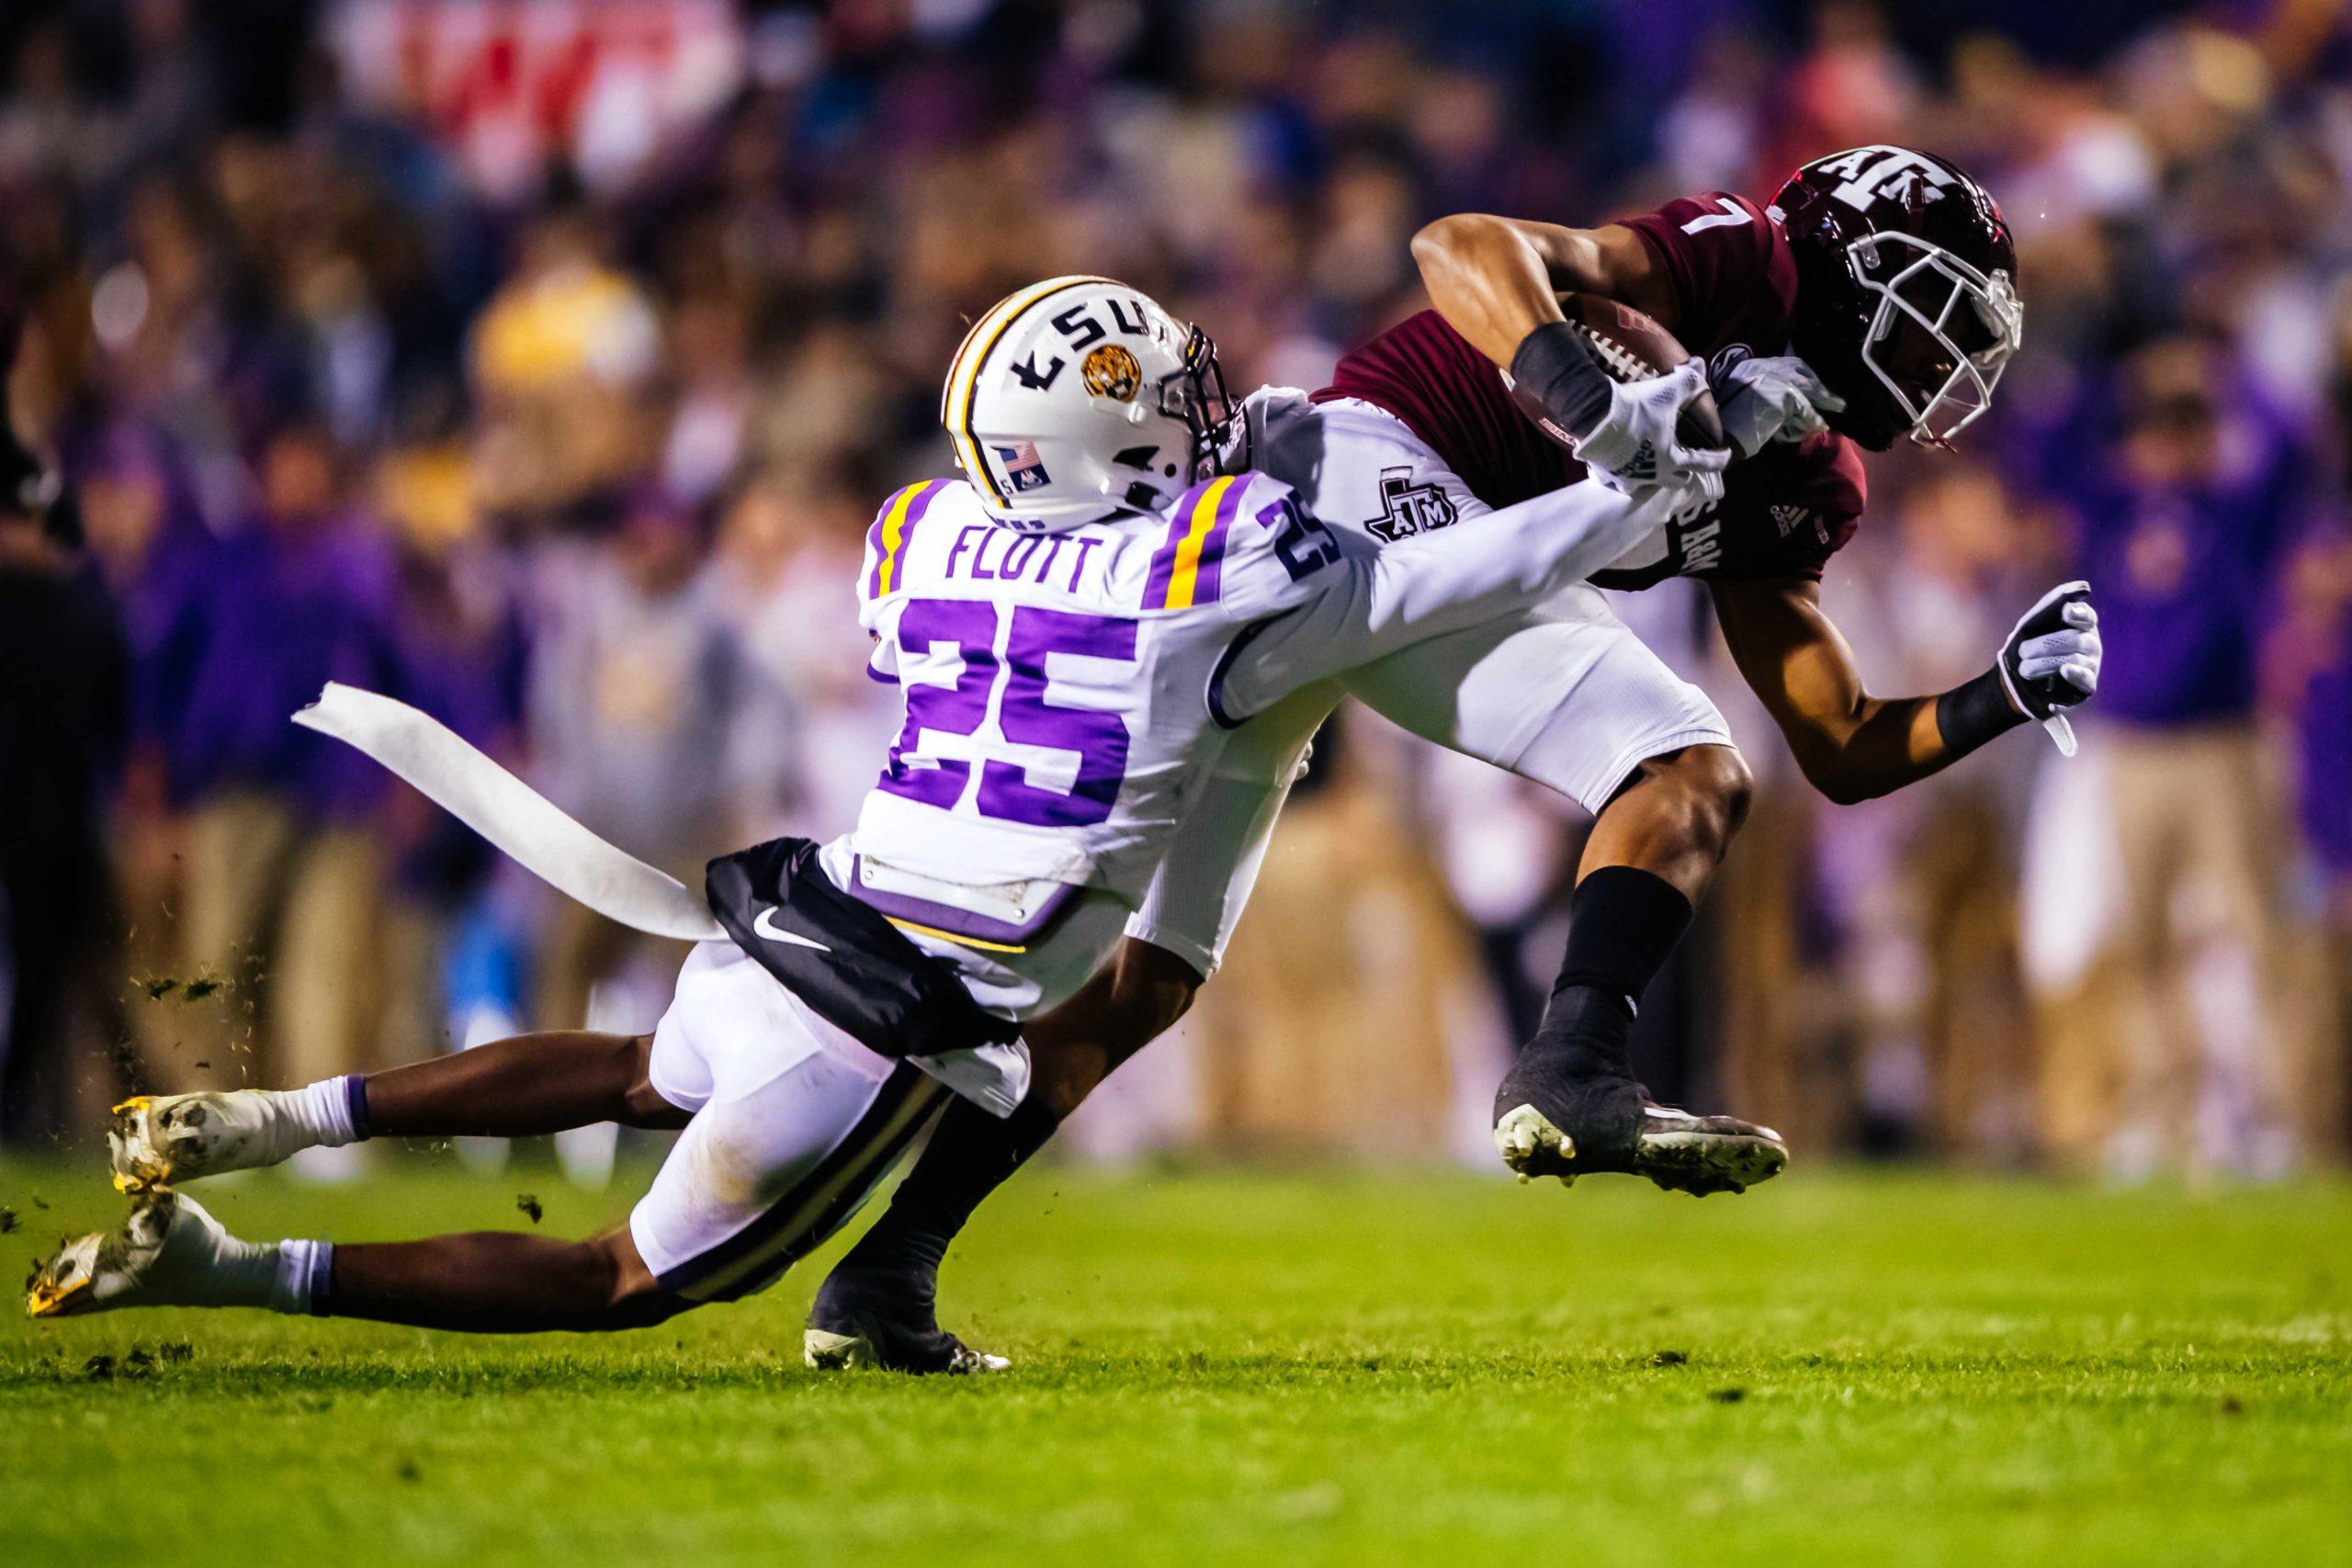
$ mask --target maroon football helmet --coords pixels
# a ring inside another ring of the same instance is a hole
[[[1883,449],[1904,434],[1925,445],[1941,446],[1984,413],[2005,367],[2021,341],[2022,313],[2011,232],[1991,196],[1962,170],[1934,155],[1896,146],[1872,145],[1842,152],[1800,167],[1772,200],[1771,215],[1782,224],[1796,261],[1799,282],[1791,345],[1848,405],[1829,419],[1832,426],[1871,449]]]

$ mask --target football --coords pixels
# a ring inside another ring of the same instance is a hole
[[[1571,292],[1558,296],[1566,318],[1594,347],[1602,365],[1616,379],[1625,382],[1645,379],[1675,368],[1690,356],[1675,337],[1646,313],[1601,296]],[[1720,448],[1728,444],[1711,392],[1703,392],[1685,408],[1679,430],[1687,445]],[[1513,401],[1549,436],[1572,449],[1576,442],[1550,418],[1537,400],[1512,385]]]

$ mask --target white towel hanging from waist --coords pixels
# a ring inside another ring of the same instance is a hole
[[[579,903],[623,925],[652,935],[688,941],[724,940],[726,933],[697,895],[673,877],[606,842],[440,722],[405,703],[339,682],[328,682],[319,700],[292,716],[295,723],[344,741],[377,761],[462,821],[509,857]]]

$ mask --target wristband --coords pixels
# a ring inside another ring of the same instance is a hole
[[[1614,382],[1584,334],[1566,321],[1544,322],[1529,333],[1515,351],[1510,369],[1512,383],[1542,406],[1562,430],[1577,438],[1589,434],[1606,415],[1611,404]]]
[[[2028,718],[2011,705],[1997,668],[1990,669],[1972,680],[1938,696],[1936,704],[1937,719],[1947,757],[1954,759],[1973,751],[2001,733],[2024,724]]]

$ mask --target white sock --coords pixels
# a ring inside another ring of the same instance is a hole
[[[226,1306],[270,1307],[275,1304],[275,1284],[282,1267],[280,1245],[247,1243],[230,1236],[221,1245],[209,1277],[208,1286],[218,1294],[212,1304]]]
[[[353,1143],[359,1135],[353,1118],[354,1081],[358,1075],[346,1075],[318,1081],[300,1089],[272,1092],[277,1108],[316,1145],[337,1147]]]
[[[325,1284],[332,1268],[333,1244],[320,1240],[288,1239],[278,1244],[251,1248],[270,1255],[270,1281],[259,1303],[284,1314],[302,1315],[316,1314],[324,1304]]]

